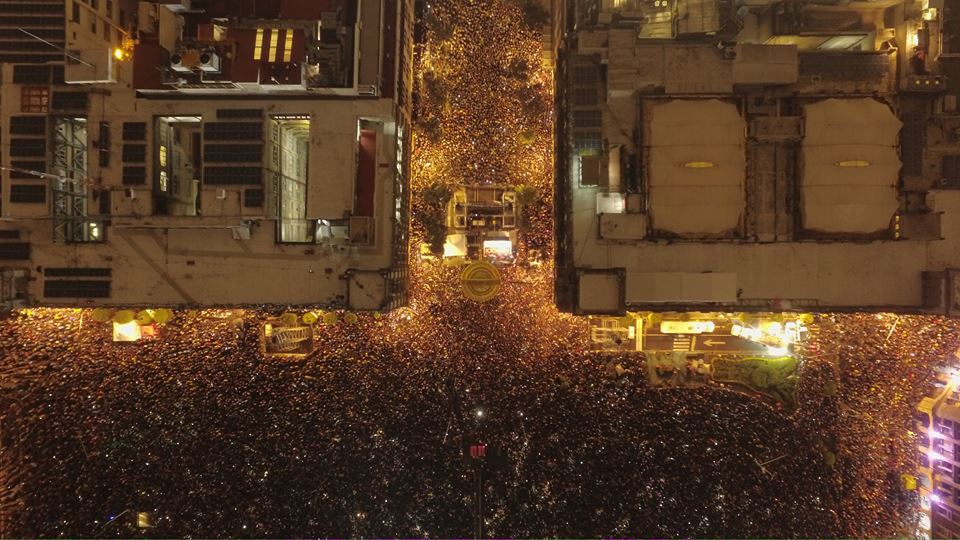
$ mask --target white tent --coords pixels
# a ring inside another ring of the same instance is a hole
[[[648,132],[649,190],[651,220],[654,228],[688,235],[711,235],[724,234],[737,228],[745,203],[745,124],[735,105],[714,99],[704,100],[675,100],[653,106]]]
[[[468,248],[466,235],[462,234],[448,234],[444,244],[444,258],[455,257],[463,257],[467,256]]]
[[[803,164],[802,186],[803,224],[806,229],[817,231],[862,234],[873,233],[887,229],[898,206],[896,186],[901,165],[897,150],[898,135],[902,124],[887,105],[869,98],[855,99],[827,99],[805,107],[805,135],[802,146]]]

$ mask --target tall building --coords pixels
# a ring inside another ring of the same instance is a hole
[[[920,538],[960,538],[960,395],[958,391],[960,375],[941,374],[929,395],[923,398],[918,406],[916,418],[916,428],[920,438],[919,468],[917,485],[921,501],[920,509],[919,534]]]
[[[414,12],[412,0],[172,0],[156,2],[112,0],[0,0],[0,76],[0,126],[3,143],[0,254],[3,302],[48,305],[192,305],[315,304],[366,310],[383,309],[405,303]]]
[[[818,310],[885,310],[955,314],[960,306],[960,232],[954,227],[960,217],[960,45],[960,14],[955,3],[936,0],[831,1],[705,0],[575,0],[554,20],[559,22],[557,162],[558,304],[576,313],[621,313],[628,309],[777,310],[795,308]]]

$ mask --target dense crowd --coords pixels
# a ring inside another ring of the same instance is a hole
[[[261,358],[256,342],[262,314],[252,312],[183,314],[162,330],[161,339],[123,346],[109,342],[107,325],[91,322],[89,313],[40,311],[23,315],[0,326],[4,379],[21,383],[3,397],[5,445],[18,441],[23,463],[13,480],[22,487],[19,510],[6,535],[95,537],[135,535],[126,520],[136,511],[152,512],[155,528],[143,533],[153,537],[312,536],[465,536],[474,530],[476,479],[471,461],[463,458],[462,444],[480,439],[505,457],[484,474],[484,530],[491,536],[579,535],[750,536],[832,535],[838,524],[824,489],[828,472],[811,443],[783,416],[758,400],[725,390],[649,390],[642,379],[612,379],[605,374],[605,356],[572,352],[526,357],[488,355],[424,356],[412,347],[383,338],[417,322],[387,317],[319,330],[319,352],[301,361]],[[644,372],[635,356],[618,360],[634,373]],[[107,523],[126,510],[130,515]]]
[[[801,372],[797,410],[788,416],[757,399],[720,388],[654,390],[645,384],[641,356],[618,357],[626,375],[611,376],[608,356],[584,351],[583,321],[539,311],[534,300],[520,310],[505,310],[498,301],[480,306],[439,293],[437,302],[421,304],[412,316],[361,317],[359,323],[318,326],[317,351],[302,360],[263,358],[257,341],[265,313],[255,310],[182,312],[154,339],[127,346],[110,342],[109,325],[93,321],[88,310],[31,310],[0,322],[3,451],[1,499],[14,502],[3,531],[6,536],[151,537],[316,536],[465,536],[476,529],[477,462],[464,455],[464,445],[482,440],[492,450],[482,475],[484,533],[491,536],[608,535],[756,537],[872,537],[897,535],[916,513],[916,501],[901,487],[899,473],[913,470],[916,444],[910,429],[912,409],[960,339],[957,323],[936,318],[854,314],[823,317]],[[128,520],[138,511],[150,512],[155,528],[137,531]],[[506,287],[507,298],[525,289]]]
[[[414,240],[422,240],[422,191],[440,183],[491,182],[530,186],[537,195],[517,266],[504,269],[500,297],[481,305],[461,298],[454,268],[414,258],[411,262],[411,310],[316,327],[315,351],[304,359],[264,358],[259,342],[265,309],[180,311],[156,338],[129,345],[112,344],[109,325],[95,322],[89,310],[24,310],[0,322],[0,537],[282,537],[467,537],[481,524],[485,536],[899,537],[915,514],[918,501],[900,487],[899,473],[913,470],[916,442],[910,432],[913,406],[960,340],[960,325],[940,318],[875,315],[824,315],[804,348],[795,411],[784,412],[748,395],[716,387],[656,389],[646,385],[642,355],[624,355],[611,375],[609,356],[588,352],[586,320],[558,313],[552,302],[551,234],[551,97],[536,32],[522,25],[517,1],[437,0],[431,3],[428,39],[417,60],[421,86],[413,161]],[[489,457],[476,461],[463,447],[486,442]],[[130,519],[147,511],[153,528],[138,530]],[[525,257],[528,247],[547,257]]]
[[[483,481],[483,528],[489,536],[602,535],[757,537],[761,536],[872,537],[898,535],[917,505],[900,486],[899,473],[913,470],[916,444],[909,429],[913,406],[960,339],[957,324],[937,318],[849,315],[823,317],[803,363],[796,410],[789,417],[758,399],[718,388],[660,390],[646,386],[641,356],[623,355],[624,376],[611,376],[608,356],[586,352],[583,321],[554,313],[523,282],[519,268],[499,300],[478,306],[439,289],[432,301],[419,298],[414,312],[318,327],[317,351],[301,360],[262,357],[258,342],[264,311],[179,312],[158,338],[127,346],[110,342],[110,328],[82,310],[29,310],[0,323],[3,493],[15,503],[2,531],[8,536],[370,536],[464,536],[475,531],[477,463],[464,456],[464,445],[482,440],[491,450]],[[136,531],[127,519],[140,510],[151,513],[154,529]]]
[[[430,198],[422,195],[436,186],[452,186],[458,184],[490,184],[511,185],[521,194],[518,198],[518,259],[526,260],[531,249],[548,259],[553,246],[553,74],[542,61],[543,47],[539,28],[530,28],[519,5],[539,4],[529,0],[440,0],[427,3],[423,23],[429,32],[417,58],[418,85],[415,136],[411,166],[413,231],[415,241],[423,236],[425,222],[430,220]]]
[[[829,315],[822,318],[815,351],[817,358],[832,365],[838,379],[835,420],[830,428],[836,433],[838,448],[836,469],[841,490],[838,511],[846,525],[845,535],[863,537],[895,536],[901,533],[901,526],[916,522],[918,503],[915,493],[904,493],[900,475],[914,473],[918,453],[913,412],[925,393],[932,388],[938,369],[960,367],[955,351],[960,344],[960,321],[932,317],[885,314]]]

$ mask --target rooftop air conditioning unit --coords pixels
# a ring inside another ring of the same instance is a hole
[[[200,70],[206,73],[221,73],[221,57],[213,50],[208,50],[201,53],[199,57],[199,66]]]
[[[198,51],[194,50],[186,50],[172,54],[170,58],[170,67],[175,71],[182,73],[192,73],[193,69],[200,64],[200,55]]]

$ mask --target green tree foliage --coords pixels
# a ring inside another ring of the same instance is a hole
[[[442,127],[439,119],[433,116],[421,117],[418,124],[421,134],[430,142],[435,144],[440,141],[442,134]]]
[[[532,224],[532,213],[533,207],[538,200],[538,194],[536,188],[528,185],[519,185],[516,189],[519,219],[518,220],[518,229],[521,234],[525,234],[530,231]]]
[[[435,11],[429,10],[426,19],[426,24],[429,30],[432,34],[432,39],[438,42],[443,41],[452,37],[454,30],[454,26],[453,21],[446,17],[439,17]]]
[[[550,102],[545,98],[548,94],[541,84],[534,84],[532,85],[523,87],[517,90],[517,96],[521,103],[522,110],[527,117],[531,119],[541,118],[549,112]]]
[[[448,86],[447,82],[433,71],[428,71],[422,74],[423,88],[424,91],[438,108],[442,108],[447,98]]]
[[[439,184],[435,184],[423,192],[423,199],[426,204],[422,220],[426,233],[426,238],[432,253],[437,256],[442,255],[447,232],[446,221],[446,206],[452,196],[452,192],[449,187]]]
[[[538,30],[550,23],[550,12],[541,4],[539,0],[515,0],[521,11],[523,19],[525,25],[532,30]]]
[[[522,58],[512,58],[505,69],[505,76],[521,81],[525,81],[530,78],[532,67],[529,62]]]
[[[714,362],[714,373],[717,380],[742,384],[758,392],[765,394],[778,400],[791,409],[796,406],[795,394],[797,379],[796,371],[798,366],[797,360],[791,356],[781,358],[761,358],[721,359]]]

